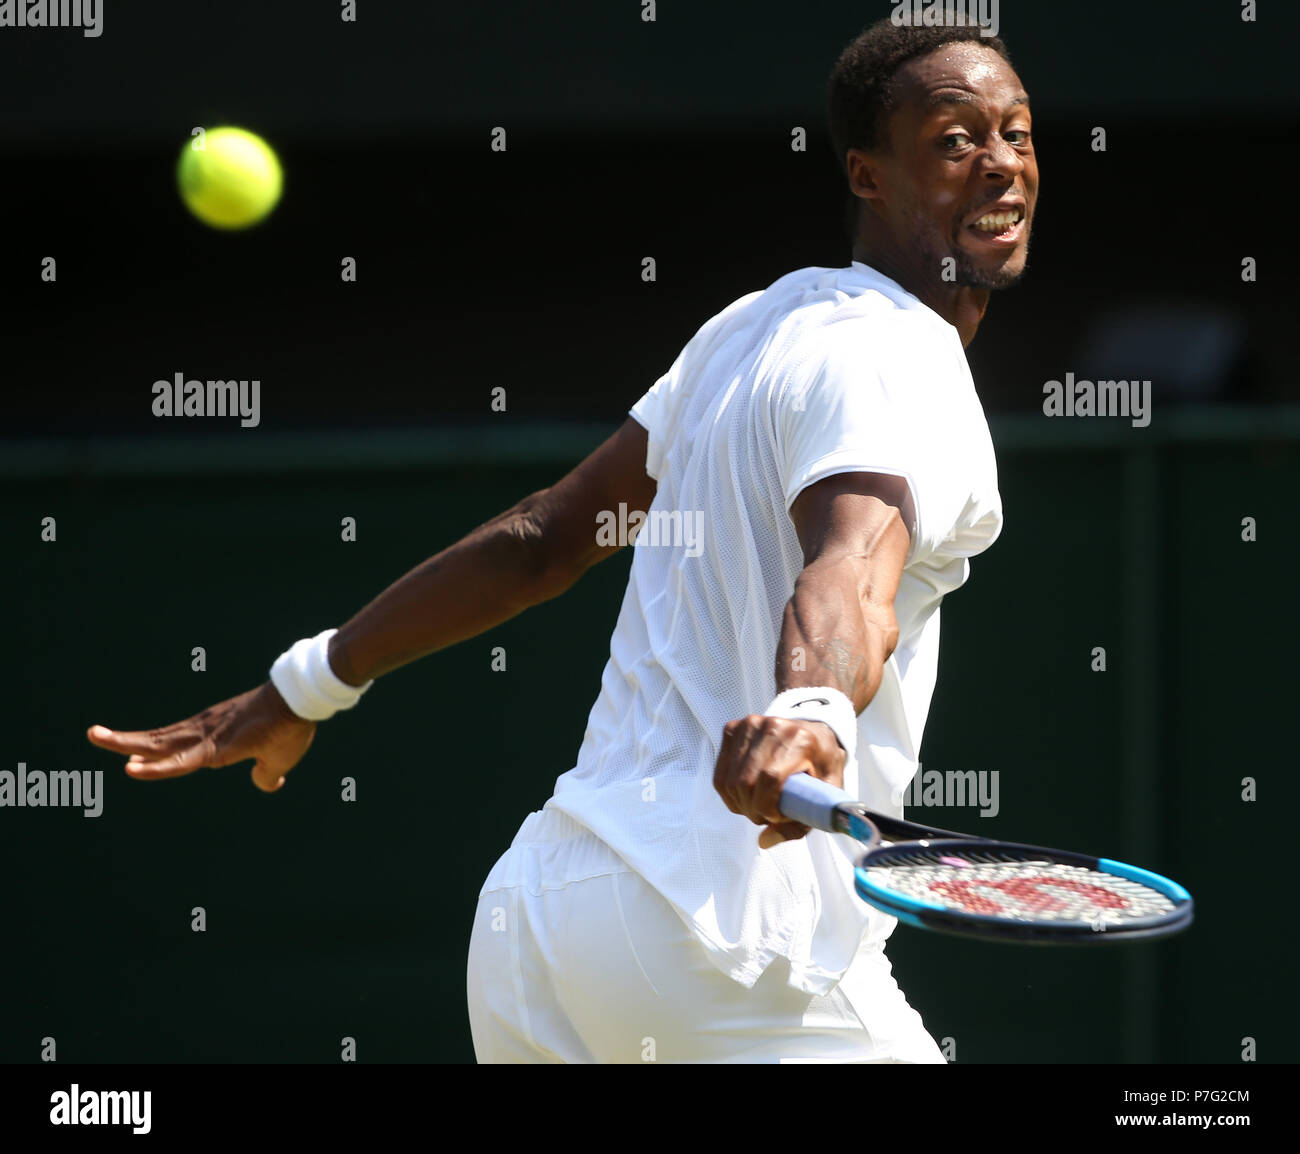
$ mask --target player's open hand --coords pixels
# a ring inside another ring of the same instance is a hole
[[[752,715],[725,725],[723,741],[715,767],[713,784],[731,811],[765,827],[758,838],[761,849],[806,836],[809,827],[786,820],[780,812],[779,799],[785,780],[794,773],[806,772],[842,788],[846,755],[830,727],[823,723],[780,718],[764,715]]]
[[[89,728],[86,735],[94,745],[129,755],[125,772],[138,780],[156,780],[183,776],[202,768],[219,768],[254,758],[252,781],[258,788],[271,793],[284,785],[284,776],[302,758],[314,738],[317,723],[300,718],[292,712],[269,681],[258,688],[219,703],[186,720],[164,728],[137,732],[113,731],[98,725]]]

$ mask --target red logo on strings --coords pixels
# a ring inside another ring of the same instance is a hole
[[[1066,908],[1066,904],[1056,892],[1042,890],[1039,886],[1049,886],[1086,897],[1094,906],[1110,909],[1120,909],[1128,906],[1128,900],[1113,891],[1098,885],[1068,879],[1041,876],[1000,880],[950,880],[934,882],[929,888],[972,913],[994,915],[1001,913],[1007,907],[986,891],[999,889],[1022,907],[1026,907],[1034,913],[1058,912]]]

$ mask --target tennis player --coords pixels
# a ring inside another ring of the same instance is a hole
[[[130,733],[91,728],[92,742],[129,755],[127,773],[149,781],[254,759],[253,783],[274,792],[310,746],[319,721],[354,704],[378,676],[481,632],[571,587],[587,568],[618,549],[596,531],[620,505],[646,512],[602,683],[576,760],[541,811],[529,815],[483,885],[470,937],[468,1013],[480,1062],[941,1062],[942,1054],[895,983],[883,947],[895,923],[854,896],[850,842],[782,820],[777,801],[782,781],[802,771],[842,785],[874,809],[896,816],[915,768],[937,669],[940,601],[967,580],[970,558],[994,542],[1002,523],[993,447],[964,355],[994,291],[1023,273],[1038,186],[1027,97],[1000,41],[968,28],[902,29],[882,20],[849,44],[831,73],[830,128],[855,204],[851,264],[800,269],[736,301],[704,325],[613,436],[572,472],[415,568],[345,624],[299,642],[274,662],[268,683],[165,729]]]

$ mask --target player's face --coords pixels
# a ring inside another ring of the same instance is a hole
[[[952,268],[956,284],[985,289],[1007,287],[1023,275],[1039,184],[1027,95],[1014,71],[995,51],[970,41],[948,45],[904,65],[896,75],[898,104],[888,123],[890,147],[886,163],[891,191],[882,207],[901,252],[909,250],[924,263],[918,271],[929,280]],[[953,265],[943,266],[943,258],[953,258]]]

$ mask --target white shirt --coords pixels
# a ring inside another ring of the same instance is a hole
[[[895,604],[900,639],[876,695],[858,719],[858,762],[846,768],[845,787],[873,809],[901,817],[901,798],[918,765],[921,737],[936,677],[940,601],[968,578],[968,559],[995,541],[1003,522],[992,443],[956,329],[897,284],[859,261],[846,268],[804,268],[734,302],[702,327],[670,368],[629,412],[648,431],[647,473],[659,483],[648,520],[636,538],[629,582],[611,642],[611,651],[575,767],[560,777],[547,807],[563,811],[594,832],[672,903],[723,971],[748,987],[778,955],[791,961],[790,984],[815,996],[829,992],[865,940],[884,941],[896,922],[855,897],[851,864],[856,842],[820,832],[766,851],[757,849],[759,827],[728,810],[711,783],[725,723],[765,709],[776,693],[774,666],[782,614],[804,562],[788,509],[804,487],[832,474],[858,470],[906,477],[916,511],[911,547]]]

